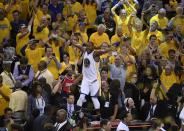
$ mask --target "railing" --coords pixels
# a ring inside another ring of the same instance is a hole
[[[128,127],[132,130],[137,130],[135,131],[141,130],[139,131],[143,130],[147,130],[151,126],[149,122],[134,121],[132,123],[131,121],[128,125]],[[100,129],[100,122],[98,121],[94,121],[96,122],[92,122],[91,125],[86,129],[89,130],[95,130]],[[111,122],[112,129],[113,129],[117,128],[118,124],[119,124],[120,120],[116,120]]]

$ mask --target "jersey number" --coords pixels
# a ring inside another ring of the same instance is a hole
[[[85,58],[84,61],[84,65],[85,67],[89,67],[90,65],[90,60],[87,58]]]

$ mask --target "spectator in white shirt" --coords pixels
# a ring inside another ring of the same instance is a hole
[[[3,68],[4,70],[1,74],[1,75],[3,78],[3,84],[9,86],[7,87],[13,88],[15,83],[15,79],[12,73],[11,72],[11,63],[9,63],[5,61],[3,61]]]
[[[122,113],[122,121],[119,123],[117,128],[116,131],[129,131],[128,123],[132,120],[132,116],[131,113],[130,113],[126,111]]]
[[[24,119],[26,118],[26,114],[28,105],[28,96],[26,92],[21,89],[23,87],[21,82],[19,81],[18,80],[15,84],[15,91],[10,95],[10,99],[9,106],[12,110],[13,112],[13,117],[16,118],[20,119]]]
[[[38,71],[35,76],[36,77],[34,78],[39,80],[41,78],[45,78],[46,79],[46,83],[48,83],[52,89],[52,84],[54,80],[54,78],[52,74],[47,68],[47,63],[44,61],[40,61],[40,63],[38,65]]]

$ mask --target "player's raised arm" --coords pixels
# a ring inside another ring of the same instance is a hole
[[[71,41],[71,45],[75,46],[77,48],[83,52],[85,52],[85,48],[78,43],[74,41]]]
[[[95,56],[100,56],[107,53],[115,50],[115,48],[113,47],[109,47],[105,49],[96,50],[94,53]]]

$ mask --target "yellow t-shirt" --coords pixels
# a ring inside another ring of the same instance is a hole
[[[72,31],[73,28],[78,19],[78,18],[75,14],[74,16],[68,17],[66,23],[67,21],[67,29],[65,30],[69,31]]]
[[[167,76],[165,74],[165,70],[163,70],[162,75],[161,73],[160,79],[162,83],[167,90],[171,89],[170,88],[173,84],[178,82],[178,79],[174,72],[170,73],[172,74]]]
[[[168,18],[167,17],[161,18],[158,17],[158,14],[154,16],[150,19],[150,25],[154,22],[156,21],[157,22],[159,27],[162,29],[166,28],[168,24]]]
[[[130,62],[130,59],[134,61],[135,61],[135,57],[132,55],[127,55],[125,58],[125,63],[127,63],[126,74],[126,81],[130,81],[131,77],[129,76],[133,73],[136,72],[136,67],[134,63]]]
[[[21,56],[22,55],[20,51],[21,51],[21,50],[29,41],[29,37],[30,33],[26,34],[25,36],[20,39],[19,38],[21,34],[22,33],[18,33],[16,37],[16,53]]]
[[[180,77],[180,81],[184,81],[184,73],[182,73]]]
[[[178,4],[177,0],[169,0],[169,4],[172,9],[175,10],[177,8]]]
[[[184,23],[183,25],[184,21],[184,18],[182,17],[183,18],[179,17],[173,17],[172,19],[171,17],[171,22],[172,20],[174,31],[177,25],[180,25],[182,29],[181,28],[182,31],[183,36],[184,34]]]
[[[82,6],[79,2],[75,2],[75,3],[71,5],[72,9],[72,11],[75,13],[77,13],[84,8]]]
[[[134,31],[132,32],[131,47],[134,48],[136,50],[136,54],[139,55],[142,51],[143,50],[145,49],[147,45],[146,44],[145,42],[146,38],[146,31],[136,32],[138,31]]]
[[[120,43],[121,44],[121,47],[124,44],[121,42],[121,38],[116,34],[111,37],[111,45],[114,46],[113,44],[115,44],[115,43]],[[116,48],[116,51],[119,51],[120,50],[120,46],[119,46]],[[121,43],[120,42],[121,42]]]
[[[80,32],[79,22],[75,27],[74,33],[75,32]],[[89,27],[90,26],[86,26],[84,31],[87,32],[87,30]],[[86,20],[82,23],[87,23],[87,19],[84,19]]]
[[[93,33],[90,37],[89,41],[94,43],[95,48],[96,47],[100,47],[103,42],[105,42],[109,44],[110,46],[110,42],[109,37],[106,33],[104,33],[101,35],[98,34],[98,32],[94,32],[96,33]]]
[[[115,60],[115,56],[113,55],[108,56],[110,55],[107,53],[105,54],[104,54],[100,56],[100,60],[103,61],[108,58],[107,57],[109,57],[108,59],[109,63],[107,64],[114,64]]]
[[[1,94],[0,97],[0,115],[2,116],[4,113],[4,109],[8,107],[9,107],[9,102],[5,100],[3,96]],[[8,86],[4,85],[1,87],[0,88],[1,92],[3,92],[3,94],[9,97],[12,91]]]
[[[66,32],[68,27],[67,26],[68,23],[65,21],[58,21],[60,22],[55,22],[58,27],[62,32]]]
[[[126,4],[123,4],[123,6],[126,11],[128,15],[132,14],[134,11],[131,7]],[[135,7],[136,4],[132,1],[134,0],[129,0],[129,2],[131,5],[131,6]]]
[[[15,3],[17,4],[12,5],[8,13],[7,12],[7,17],[10,22],[13,21],[13,16],[12,15],[13,11],[17,10],[21,12],[22,12],[21,4],[19,3]],[[6,10],[9,5],[7,5],[6,4],[5,8]]]
[[[55,64],[54,59],[53,61],[52,59],[48,65],[48,70],[53,74],[54,78],[54,79],[58,79],[59,75],[59,69],[57,67],[56,62]],[[47,62],[50,60],[48,59],[50,58],[44,57],[40,60],[43,60]],[[56,58],[59,62],[59,59],[57,57]]]
[[[78,60],[79,52],[77,48],[72,46],[68,46],[68,50],[67,51],[69,55],[69,62],[72,64],[76,64],[77,60]]]
[[[84,7],[86,14],[86,15],[88,19],[90,24],[94,24],[97,16],[96,9],[97,11],[97,6],[94,2],[94,4],[85,4]]]
[[[45,27],[41,32],[37,32],[37,28],[40,24],[41,19],[44,15],[45,16],[41,10],[39,9],[38,8],[37,14],[35,16],[33,23],[33,36],[36,38],[34,39],[46,41],[48,40],[49,32],[49,31],[48,27]],[[47,14],[46,16],[47,18],[51,18],[51,16]]]
[[[89,38],[88,37],[87,33],[85,32],[80,32],[81,35],[85,43],[87,43]],[[83,41],[79,40],[79,43],[82,44],[82,42]]]
[[[182,66],[184,65],[184,56],[182,54],[180,57],[180,61]],[[180,81],[183,81],[184,79],[184,73],[182,73],[180,79]]]
[[[73,13],[80,13],[78,12],[84,8],[82,6],[79,2],[75,2],[75,3],[70,6],[72,7],[70,7],[67,5],[64,6],[63,12],[63,16],[65,16],[65,17],[69,15],[71,15],[71,11],[69,10],[72,10]],[[72,9],[70,9],[70,8],[71,8]]]
[[[36,15],[39,21],[41,20],[41,18],[45,16],[46,18],[50,18],[51,20],[51,16],[48,14],[45,15],[41,9],[38,9]]]
[[[57,46],[54,42],[53,40],[52,43],[49,45],[52,47],[53,51],[54,54],[55,52],[55,56],[60,60],[60,48],[64,43],[61,41],[60,40]]]
[[[110,55],[107,53],[105,54],[104,54],[100,56],[100,60],[103,61],[103,59],[108,59],[106,58]]]
[[[122,18],[119,16],[115,14],[114,16],[114,20],[116,24],[116,30],[117,28],[117,27],[121,26],[122,27],[123,35],[125,36],[129,36],[130,34],[128,27],[129,16],[125,17],[127,18]]]
[[[45,49],[43,48],[37,48],[34,50],[32,50],[28,47],[25,51],[26,56],[28,60],[28,63],[33,66],[34,72],[37,72],[38,70],[38,64],[44,55],[45,51]]]
[[[9,20],[6,18],[2,19],[4,20],[0,20],[0,45],[2,43],[4,38],[9,38],[10,34],[11,27],[10,24]]]
[[[4,9],[4,6],[2,2],[0,2],[0,9]]]
[[[61,65],[61,69],[59,71],[60,74],[64,72],[67,68],[71,66],[70,62],[69,64],[67,64],[64,62],[62,62]]]
[[[33,30],[36,32],[33,33],[35,37],[36,41],[37,40],[47,41],[49,38],[49,31],[48,27],[45,27],[41,32],[37,32],[37,26],[36,29]]]
[[[39,16],[35,15],[33,23],[33,33],[36,32],[36,28],[38,27],[40,22],[38,17]]]
[[[64,17],[66,18],[68,15],[71,15],[71,12],[69,7],[67,6],[69,5],[65,5],[63,9],[63,13],[62,11]]]
[[[163,33],[157,30],[153,32],[149,32],[147,36],[146,43],[150,42],[149,41],[149,37],[152,35],[156,35],[156,36],[158,40],[158,44],[160,44],[163,40],[164,42],[164,35],[162,34]]]
[[[109,58],[109,62],[110,64],[114,64],[115,62],[115,56],[113,55],[112,54]]]
[[[21,15],[21,19],[26,20],[26,19],[29,14],[29,0],[21,0],[21,4],[20,5],[22,10]]]
[[[162,54],[165,58],[168,58],[168,51],[171,49],[177,50],[177,48],[174,41],[170,41],[169,43],[165,42],[161,44],[160,44],[159,48]]]
[[[181,60],[180,61],[183,66],[184,64],[184,55],[179,56],[181,57]]]
[[[113,45],[113,44],[121,41],[121,38],[116,34],[112,36],[111,39],[111,45]]]

